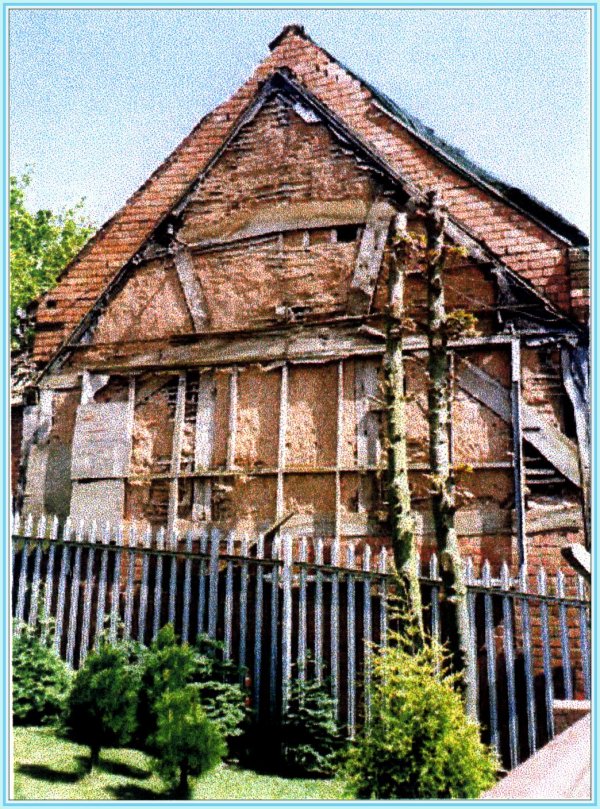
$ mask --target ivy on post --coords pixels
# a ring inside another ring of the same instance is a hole
[[[456,499],[455,478],[450,456],[451,367],[448,345],[448,337],[473,328],[474,320],[472,315],[455,311],[450,317],[445,309],[444,272],[453,254],[461,250],[445,243],[446,212],[435,190],[427,194],[427,204],[424,219],[426,238],[428,364],[429,383],[428,392],[429,450],[433,523],[438,550],[444,598],[441,605],[443,613],[446,637],[449,644],[454,669],[462,675],[467,711],[474,716],[476,699],[474,670],[475,660],[469,645],[470,634],[465,576],[455,525]]]
[[[423,618],[420,585],[418,576],[414,521],[411,509],[411,499],[408,474],[406,404],[403,349],[404,311],[404,279],[407,237],[405,215],[399,214],[394,218],[392,230],[392,258],[389,277],[386,352],[384,362],[388,442],[388,494],[393,552],[403,610],[408,616],[408,622],[416,628],[416,640],[419,645],[423,635]]]

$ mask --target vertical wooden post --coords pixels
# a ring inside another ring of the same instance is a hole
[[[288,411],[288,366],[285,362],[281,370],[279,421],[278,448],[277,479],[276,520],[280,520],[284,515],[284,472],[286,460],[286,442]]]
[[[232,470],[235,466],[235,460],[237,436],[238,390],[238,369],[235,365],[231,370],[229,390],[229,417],[228,432],[227,455],[227,469]]]
[[[511,341],[511,402],[513,457],[514,492],[516,518],[516,526],[519,566],[527,569],[527,552],[524,495],[523,442],[522,432],[521,395],[521,363],[520,338],[516,336]]]
[[[214,415],[216,390],[213,372],[199,373],[198,384],[198,396],[196,416],[195,443],[195,464],[194,469],[196,473],[210,469],[212,463],[214,438]],[[212,517],[212,481],[208,478],[194,481],[194,500],[192,510],[193,521],[210,521]]]
[[[178,477],[180,472],[182,443],[185,417],[186,379],[186,374],[183,372],[179,374],[174,422],[172,453],[170,474],[171,478],[169,494],[167,533],[170,542],[177,525],[178,511],[178,502],[179,482]]]
[[[337,409],[336,432],[336,460],[335,483],[335,514],[334,541],[339,552],[341,537],[341,474],[340,470],[342,463],[343,430],[344,408],[344,370],[343,361],[339,360],[337,367]]]

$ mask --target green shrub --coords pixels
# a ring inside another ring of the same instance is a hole
[[[56,722],[63,710],[71,683],[71,676],[66,664],[55,654],[49,634],[44,640],[27,628],[23,628],[21,634],[13,638],[12,657],[12,705],[15,724],[45,724]]]
[[[162,628],[147,651],[143,663],[142,681],[138,706],[138,715],[137,740],[142,747],[151,747],[150,740],[156,732],[157,726],[155,706],[166,691],[182,688],[191,681],[197,666],[196,653],[188,644],[179,644],[172,625],[169,624]]]
[[[349,750],[345,766],[349,794],[360,799],[475,799],[494,782],[498,764],[495,756],[480,742],[478,725],[467,718],[462,698],[456,689],[456,677],[443,672],[446,665],[442,659],[442,674],[437,673],[440,653],[430,647],[416,652],[394,634],[390,645],[373,658],[373,674],[371,694],[371,721],[369,727],[359,735]]]
[[[128,743],[136,732],[138,703],[141,681],[141,668],[136,649],[130,644],[123,642],[112,645],[103,638],[98,649],[89,654],[82,668],[76,673],[67,704],[65,727],[68,735],[73,741],[90,746],[90,767],[98,762],[100,750],[107,746],[120,746]]]
[[[239,667],[223,658],[223,644],[201,635],[195,645],[180,644],[172,625],[167,625],[161,629],[146,655],[138,713],[138,741],[140,745],[150,748],[157,729],[157,715],[155,706],[165,693],[179,689],[189,684],[196,685],[198,698],[207,717],[218,725],[225,739],[230,740],[243,734],[243,725],[247,715],[245,690],[239,684],[241,673]]]
[[[301,681],[296,679],[291,686],[287,711],[282,718],[281,727],[281,758],[284,769],[293,775],[327,776],[332,774],[343,740],[335,718],[335,709],[334,702],[326,686],[314,680]]]
[[[197,687],[192,684],[176,690],[166,690],[155,705],[157,725],[156,732],[151,739],[151,744],[156,753],[153,763],[155,770],[173,791],[177,797],[189,798],[189,776],[201,776],[217,765],[225,754],[226,746],[217,725],[209,720],[201,706]]]

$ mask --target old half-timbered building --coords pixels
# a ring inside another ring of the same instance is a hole
[[[38,302],[33,360],[38,373],[25,398],[16,503],[23,512],[197,529],[211,521],[251,536],[284,520],[292,534],[342,540],[361,537],[380,545],[389,535],[385,497],[385,424],[381,386],[392,219],[399,214],[413,230],[428,190],[437,188],[448,210],[446,241],[464,248],[445,278],[448,309],[466,309],[476,315],[478,335],[453,339],[452,457],[471,496],[461,500],[456,520],[462,548],[476,559],[507,560],[514,567],[526,556],[557,566],[563,544],[586,541],[589,477],[587,394],[588,241],[585,235],[539,201],[489,175],[318,47],[298,25],[285,27],[251,78],[227,101],[208,114],[64,271],[57,286]],[[426,341],[422,328],[426,289],[422,272],[407,272],[404,303],[417,329],[406,337],[410,475],[418,531],[425,550],[433,544],[428,476]]]

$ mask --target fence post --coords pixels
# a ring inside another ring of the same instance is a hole
[[[277,666],[278,654],[278,630],[279,608],[279,572],[277,564],[280,554],[280,539],[276,538],[272,544],[271,592],[271,647],[270,670],[270,711],[271,715],[275,715],[276,703]]]
[[[550,642],[550,631],[549,624],[548,605],[545,597],[547,594],[547,578],[545,569],[543,567],[539,570],[537,579],[538,589],[538,593],[540,597],[540,611],[541,633],[545,694],[546,712],[546,724],[548,736],[551,740],[554,735],[554,720],[553,711],[554,691],[552,673]]]
[[[336,569],[331,572],[330,580],[331,584],[330,649],[332,692],[335,716],[338,717],[339,709],[339,677],[340,673],[339,668],[339,573]],[[339,543],[334,541],[331,550],[331,563],[333,568],[339,568]]]
[[[365,712],[365,723],[368,727],[370,720],[371,694],[370,695],[372,658],[372,610],[371,587],[371,549],[369,544],[365,542],[363,554],[363,625],[364,647],[364,690]]]
[[[148,606],[148,587],[149,565],[150,558],[148,552],[151,548],[152,538],[152,529],[149,524],[145,529],[142,542],[144,551],[142,554],[142,572],[140,588],[138,628],[138,641],[144,644]]]
[[[101,541],[104,548],[102,552],[101,563],[101,567],[99,581],[97,611],[95,641],[95,646],[98,647],[100,637],[104,630],[105,613],[106,605],[107,575],[108,559],[108,551],[106,547],[110,543],[111,528],[110,523],[106,520],[102,534]]]
[[[230,558],[226,565],[226,587],[225,598],[224,621],[224,659],[228,660],[231,656],[232,636],[233,608],[233,564]],[[232,532],[229,532],[227,540],[226,552],[229,557],[234,556],[234,536]]]
[[[432,584],[431,589],[431,631],[432,637],[437,644],[441,644],[440,610],[439,597],[440,588],[438,584]],[[429,564],[429,577],[434,582],[438,581],[439,577],[437,554],[432,553]]]
[[[260,715],[260,699],[262,655],[263,600],[263,567],[261,561],[264,557],[264,538],[262,534],[258,535],[256,554],[257,562],[256,566],[255,597],[254,655],[253,699],[256,715]]]
[[[170,568],[169,595],[168,618],[168,622],[175,630],[176,606],[177,584],[177,557],[176,553],[178,549],[179,541],[179,536],[177,528],[173,527],[170,533],[170,549],[171,553]]]
[[[507,677],[508,707],[509,715],[508,719],[510,759],[512,768],[516,767],[519,762],[518,721],[516,703],[515,676],[514,641],[513,622],[510,599],[506,593],[510,587],[508,564],[504,561],[501,568],[501,585],[505,593],[502,598],[504,630],[503,636],[506,673]]]
[[[209,582],[208,624],[208,633],[209,637],[215,639],[217,635],[218,603],[219,556],[220,542],[220,535],[218,530],[213,527],[211,536],[210,557]]]
[[[239,644],[239,665],[242,670],[246,667],[247,618],[248,596],[248,563],[249,545],[248,538],[245,534],[241,543],[241,550],[242,560],[240,574],[240,599],[239,622],[240,627]]]
[[[121,564],[122,562],[122,551],[116,550],[114,556],[113,583],[112,581],[110,623],[109,636],[112,643],[117,639],[118,625],[120,609]],[[116,528],[115,533],[115,546],[119,549],[123,546],[123,524],[119,523]]]
[[[486,560],[483,565],[482,574],[483,585],[485,589],[484,598],[484,610],[486,657],[490,715],[490,733],[492,746],[497,750],[499,749],[499,734],[497,700],[496,654],[493,615],[491,572],[489,561]]]
[[[293,550],[292,539],[288,533],[283,535],[283,566],[282,575],[283,597],[282,632],[282,713],[286,712],[288,706],[292,672],[292,564],[293,560],[292,555]]]
[[[42,542],[45,538],[46,532],[46,518],[44,514],[38,519],[37,536],[38,541],[36,545],[34,560],[34,566],[31,589],[28,622],[29,626],[33,628],[37,622],[39,606],[39,595],[41,574]]]
[[[521,622],[523,642],[523,648],[525,675],[528,730],[528,742],[529,754],[533,755],[537,749],[537,732],[532,653],[532,639],[529,600],[525,597],[521,601]],[[528,594],[527,570],[522,565],[519,572],[519,590],[524,594]]]
[[[66,580],[70,549],[67,544],[70,540],[72,528],[71,518],[67,516],[63,529],[63,544],[61,556],[61,561],[59,577],[55,631],[55,649],[57,654],[60,654],[62,635],[64,614],[66,591]]]
[[[198,592],[197,630],[197,637],[204,633],[204,618],[206,603],[206,559],[202,558],[199,565]],[[199,547],[201,555],[205,556],[207,552],[208,531],[204,527],[201,533]]]
[[[16,635],[20,634],[24,620],[25,612],[25,602],[27,586],[28,559],[29,553],[29,543],[24,539],[22,554],[17,599],[16,619],[17,619]],[[33,533],[33,518],[30,514],[26,521],[24,533],[24,537],[31,537]]]
[[[387,570],[388,553],[386,548],[382,548],[380,552],[379,565],[379,572],[381,577],[380,582],[380,645],[384,648],[387,644],[388,625],[387,604],[387,582],[386,578]]]
[[[356,723],[356,642],[355,577],[353,573],[349,572],[347,576],[347,701],[348,729],[350,737],[354,738]],[[355,550],[353,544],[348,544],[346,564],[350,572],[355,569]]]
[[[306,568],[308,551],[306,538],[303,537],[300,541],[299,552],[299,563],[300,561],[299,576],[298,627],[298,679],[302,682],[306,681],[307,635],[307,572]]]
[[[473,689],[475,696],[472,707],[473,711],[472,718],[478,721],[479,711],[478,652],[478,644],[476,618],[476,594],[472,588],[474,581],[473,560],[469,556],[466,561],[465,574],[467,589],[467,607],[469,619],[470,633],[470,653],[473,657],[473,661],[470,669],[474,678]]]
[[[12,577],[11,584],[16,578],[16,556],[17,552],[16,548],[17,544],[14,540],[21,535],[21,516],[18,512],[14,512],[12,519],[11,529],[12,555]]]
[[[134,588],[134,576],[137,547],[137,530],[136,525],[133,521],[129,527],[128,556],[125,601],[124,628],[124,637],[127,639],[131,638],[133,614]]]
[[[152,634],[152,640],[156,640],[160,627],[162,600],[162,585],[163,563],[163,557],[160,553],[156,558],[155,575],[154,600],[153,631]],[[156,547],[158,551],[163,551],[165,544],[165,530],[161,526],[156,535]]]
[[[81,544],[84,540],[84,523],[81,519],[75,535],[76,544],[74,562],[72,574],[69,619],[67,634],[67,641],[66,660],[68,665],[73,667],[74,663],[74,654],[77,626],[80,586],[80,577],[81,555],[82,551]]]
[[[570,649],[568,625],[567,620],[567,608],[564,600],[565,596],[564,587],[564,574],[560,569],[556,575],[556,581],[557,595],[559,599],[559,621],[561,644],[561,654],[562,662],[565,699],[569,700],[573,700],[573,686]]]
[[[191,582],[192,562],[191,558],[187,555],[184,565],[184,581],[183,604],[182,627],[181,639],[183,643],[187,643],[189,638],[190,603],[191,601]],[[193,535],[191,530],[187,530],[185,537],[185,549],[187,554],[192,554],[192,543]]]
[[[581,661],[583,677],[584,691],[584,697],[589,700],[591,697],[591,675],[589,637],[589,623],[586,606],[582,604],[579,608],[580,640]],[[582,576],[578,574],[577,583],[577,596],[580,601],[583,601],[585,597],[585,584]]]
[[[93,573],[95,554],[95,549],[91,546],[88,550],[86,573],[86,578],[84,591],[83,604],[82,632],[79,656],[79,665],[82,666],[88,651],[90,639],[93,582]],[[97,524],[95,519],[91,525],[88,537],[88,542],[92,545],[96,544]]]
[[[322,572],[323,560],[323,539],[318,537],[315,541],[315,609],[314,615],[315,635],[315,672],[317,682],[321,683],[323,678],[323,576]]]

